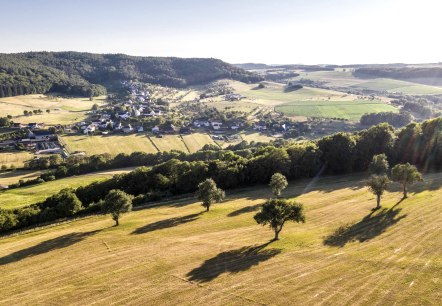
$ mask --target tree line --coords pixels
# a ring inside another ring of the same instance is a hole
[[[244,144],[231,150],[203,151],[192,154],[173,152],[150,155],[139,153],[130,156],[120,155],[116,160],[131,162],[137,158],[140,163],[147,162],[143,159],[148,156],[153,161],[156,156],[164,159],[156,159],[159,163],[150,167],[140,167],[130,173],[116,175],[111,179],[80,187],[75,190],[65,190],[60,193],[70,196],[63,199],[71,199],[71,206],[78,206],[72,198],[80,200],[82,209],[65,211],[57,206],[64,201],[53,201],[55,195],[39,203],[23,208],[1,212],[2,218],[13,221],[0,223],[1,230],[15,229],[48,221],[101,210],[100,203],[112,189],[118,189],[134,197],[133,205],[139,205],[173,195],[180,195],[195,192],[202,181],[211,178],[221,189],[229,189],[265,183],[269,181],[274,173],[279,173],[290,179],[313,177],[319,173],[342,174],[367,170],[375,155],[384,154],[392,165],[409,163],[415,165],[424,171],[442,169],[442,118],[425,121],[421,124],[413,123],[399,131],[395,131],[390,125],[384,123],[354,134],[346,133],[339,133],[314,141],[293,143],[267,144],[248,147]],[[69,168],[78,169],[84,167],[73,161]],[[94,156],[90,158],[98,165],[102,156]],[[118,164],[112,159],[114,165]]]

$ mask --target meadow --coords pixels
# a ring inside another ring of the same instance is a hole
[[[144,134],[131,134],[127,135],[105,135],[101,136],[75,135],[71,135],[63,136],[62,138],[65,142],[72,152],[79,151],[85,152],[89,155],[108,153],[112,155],[116,155],[120,153],[124,153],[129,154],[136,151],[151,153],[156,153],[157,150],[148,137]]]
[[[398,109],[390,105],[377,100],[370,101],[368,100],[355,100],[353,101],[325,101],[321,102],[303,101],[290,102],[285,104],[279,105],[275,107],[275,111],[280,112],[288,116],[303,116],[308,117],[331,118],[343,118],[352,121],[358,121],[361,117],[363,115],[367,113],[390,112],[398,112]]]
[[[89,155],[108,153],[112,155],[116,155],[120,153],[124,153],[129,154],[135,152],[140,152],[155,153],[159,151],[166,151],[175,150],[182,151],[186,153],[190,152],[194,152],[200,149],[206,144],[214,144],[209,135],[202,133],[195,133],[181,137],[180,135],[165,135],[161,138],[138,133],[139,134],[119,135],[87,136],[73,135],[68,135],[62,137],[72,152],[79,151],[85,152]]]
[[[273,235],[269,229],[256,224],[252,218],[259,206],[270,194],[269,186],[259,186],[229,192],[226,201],[215,205],[208,213],[192,198],[163,202],[154,207],[134,211],[123,216],[120,226],[116,227],[109,216],[94,216],[0,239],[0,267],[2,274],[0,290],[0,304],[69,304],[73,305],[146,304],[190,305],[199,304],[222,305],[264,305],[273,304],[338,305],[408,304],[421,305],[439,304],[442,298],[442,235],[440,235],[442,190],[442,174],[433,174],[425,177],[425,182],[413,187],[411,197],[402,201],[399,188],[394,187],[383,198],[382,209],[374,211],[375,199],[363,186],[363,177],[357,175],[304,180],[291,183],[282,196],[304,203],[306,210],[306,224],[287,223],[281,234],[281,241],[269,242]]]
[[[12,165],[16,167],[23,167],[26,161],[28,161],[34,158],[34,156],[32,153],[24,151],[16,151],[12,152],[0,152],[0,166],[6,165],[8,168]]]
[[[75,188],[86,185],[96,181],[100,181],[111,178],[114,175],[120,173],[126,173],[134,169],[132,168],[127,168],[123,169],[119,169],[108,171],[95,172],[93,173],[65,178],[54,181],[45,182],[40,184],[3,191],[0,192],[0,209],[11,209],[26,206],[41,201],[65,188]],[[9,177],[9,183],[15,183],[21,178],[26,180],[30,179],[29,174],[25,177],[20,176],[20,172],[17,172],[18,176],[15,177],[15,181],[12,181],[12,177]],[[0,181],[4,180],[0,176]]]
[[[344,118],[353,121],[359,120],[362,115],[366,113],[381,112],[386,112],[390,111],[397,112],[398,110],[384,101],[378,99],[372,100],[359,98],[355,95],[331,90],[316,88],[305,87],[301,89],[287,92],[282,84],[269,82],[264,82],[265,87],[258,89],[256,84],[246,84],[232,81],[230,84],[237,92],[247,97],[247,99],[241,100],[242,104],[251,101],[257,104],[274,107],[275,111],[280,112],[288,116],[302,118],[314,117],[327,118]]]
[[[34,179],[38,177],[41,173],[43,171],[35,170],[16,170],[12,171],[9,171],[0,173],[0,185],[7,185],[11,184],[16,183],[21,179],[26,180]]]
[[[13,116],[13,121],[25,124],[35,122],[42,122],[47,125],[68,124],[84,120],[87,116],[86,112],[90,111],[94,103],[99,105],[105,102],[105,96],[95,97],[92,102],[87,98],[71,98],[51,96],[40,94],[36,94],[32,95],[28,95],[0,98],[0,118],[9,115]],[[30,111],[42,109],[43,114],[38,115],[26,116],[22,115],[24,110]],[[46,110],[50,110],[50,114],[46,113]]]
[[[300,72],[300,76],[294,79],[299,79],[303,78],[318,81],[326,82],[326,85],[330,86],[345,87],[349,87],[357,89],[365,89],[379,91],[386,91],[392,93],[399,93],[415,95],[436,94],[442,94],[442,87],[422,84],[414,82],[384,78],[371,78],[367,79],[357,78],[353,76],[351,71],[344,71],[328,71],[306,72]]]

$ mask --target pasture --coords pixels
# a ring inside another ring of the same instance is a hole
[[[359,120],[362,115],[367,113],[390,112],[398,112],[398,109],[390,105],[377,100],[369,101],[371,100],[357,100],[353,101],[324,101],[320,102],[304,101],[289,102],[275,107],[275,111],[280,112],[288,116],[303,116],[308,117],[331,118],[342,118],[354,121]]]
[[[128,135],[105,135],[101,136],[75,135],[71,135],[63,136],[62,138],[66,143],[72,152],[79,151],[83,151],[90,155],[108,153],[112,155],[116,155],[120,153],[124,153],[129,154],[136,151],[150,153],[156,153],[157,151],[155,147],[147,136],[146,134],[130,134]]]
[[[207,144],[216,144],[208,134],[198,133],[192,133],[194,134],[187,135],[183,135],[182,138],[186,146],[189,150],[191,153],[195,152],[199,150]]]
[[[11,209],[25,206],[39,202],[56,193],[64,188],[75,188],[86,185],[96,181],[101,181],[110,178],[114,175],[120,173],[127,173],[134,168],[128,168],[126,169],[120,169],[109,171],[104,171],[64,178],[54,181],[45,182],[40,184],[3,191],[0,192],[0,209]],[[29,177],[24,179],[30,179]]]
[[[86,112],[91,110],[93,104],[103,104],[105,100],[105,96],[95,97],[93,101],[89,101],[89,98],[71,98],[48,96],[41,94],[37,94],[33,95],[28,95],[0,98],[0,118],[9,115],[13,116],[13,121],[23,123],[25,124],[33,122],[42,122],[48,125],[63,124],[69,124],[84,120],[87,116]],[[42,109],[43,114],[38,115],[26,116],[22,115],[24,110],[30,111]],[[45,112],[49,109],[50,113]]]
[[[22,179],[25,180],[35,179],[36,178],[40,175],[42,171],[36,170],[15,170],[13,171],[9,171],[0,173],[0,185],[7,185],[15,183]]]
[[[69,304],[73,305],[148,304],[188,305],[193,304],[232,305],[304,304],[309,305],[372,305],[439,304],[442,298],[442,238],[441,231],[442,174],[425,176],[425,182],[413,187],[411,197],[402,201],[399,188],[394,188],[383,197],[382,209],[372,212],[376,200],[363,186],[363,177],[357,176],[332,177],[292,182],[282,195],[304,203],[307,217],[305,224],[286,223],[278,242],[269,242],[273,235],[269,229],[256,224],[252,218],[259,206],[270,194],[269,186],[260,186],[229,192],[225,203],[215,204],[208,214],[191,198],[166,202],[159,206],[138,210],[123,216],[120,226],[116,227],[109,216],[96,216],[0,239],[0,265],[2,273],[2,284],[0,288],[0,304]]]
[[[34,158],[34,156],[32,153],[25,151],[16,151],[12,152],[0,152],[0,166],[5,165],[9,168],[12,165],[18,168],[23,167],[25,162],[30,160]]]
[[[156,149],[157,147],[159,151],[167,151],[176,150],[181,151],[187,153],[189,152],[181,137],[178,135],[163,135],[163,137],[162,138],[158,138],[154,136],[150,137],[150,138],[155,145]]]

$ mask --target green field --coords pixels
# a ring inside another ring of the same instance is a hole
[[[29,205],[43,200],[64,188],[74,188],[92,183],[93,182],[107,179],[118,173],[126,173],[134,168],[128,168],[128,169],[105,171],[65,178],[36,185],[3,191],[0,192],[0,208],[5,209],[10,209]],[[16,182],[19,178],[18,176]]]
[[[373,212],[375,198],[362,187],[363,182],[360,176],[334,177],[291,183],[283,196],[295,197],[306,206],[306,224],[286,224],[281,234],[281,240],[271,243],[272,233],[269,229],[257,225],[252,218],[258,207],[271,192],[266,185],[228,193],[228,198],[224,203],[215,205],[209,213],[203,213],[203,208],[191,199],[172,201],[157,207],[136,211],[123,216],[120,227],[113,227],[114,223],[109,216],[97,216],[6,238],[0,239],[0,264],[3,282],[0,288],[0,304],[10,305],[18,303],[30,305],[67,304],[82,305],[94,303],[98,305],[121,304],[154,305],[276,305],[438,305],[442,299],[442,240],[441,230],[442,174],[436,174],[425,177],[425,183],[414,187],[410,197],[402,202],[399,187],[383,196],[383,209]]]
[[[303,78],[313,80],[326,82],[328,86],[349,87],[357,89],[365,89],[379,91],[385,91],[393,93],[399,93],[416,95],[435,94],[442,94],[442,87],[436,86],[432,86],[409,81],[405,81],[385,78],[377,78],[363,79],[354,77],[351,71],[319,71],[315,72],[301,72],[299,77],[297,79]]]
[[[78,136],[80,135],[65,136],[61,137],[66,143],[72,152],[77,151],[81,151],[85,152],[89,155],[108,153],[114,155],[121,153],[129,154],[137,151],[149,153],[156,153],[157,151],[153,144],[145,134],[132,134],[128,135],[117,135],[95,136]]]
[[[12,121],[26,124],[33,122],[42,122],[48,125],[63,124],[69,124],[81,121],[87,117],[86,112],[91,110],[93,104],[102,104],[105,100],[104,96],[98,97],[91,101],[87,98],[74,98],[52,97],[40,94],[34,95],[27,95],[4,98],[0,98],[0,118],[11,114],[13,117]],[[45,113],[40,115],[23,116],[23,111],[25,110],[30,111],[40,109]],[[47,109],[51,110],[49,114],[46,113]]]
[[[288,116],[302,116],[309,117],[332,118],[344,118],[353,121],[359,120],[362,115],[367,113],[388,112],[398,112],[398,110],[392,106],[379,101],[359,100],[353,101],[325,101],[321,102],[303,101],[290,102],[285,104],[276,106],[274,110]]]

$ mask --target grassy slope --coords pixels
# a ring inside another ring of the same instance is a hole
[[[192,133],[194,134],[187,135],[183,135],[183,140],[187,147],[191,153],[195,152],[201,149],[204,145],[209,144],[215,144],[215,143],[211,137],[207,134],[197,133]]]
[[[9,169],[10,165],[14,165],[16,167],[23,167],[25,162],[34,158],[34,156],[32,153],[24,151],[16,151],[14,152],[0,152],[0,166],[5,165],[6,165]]]
[[[97,172],[85,175],[75,176],[31,186],[8,190],[6,191],[0,192],[0,208],[5,209],[10,209],[24,206],[36,203],[56,193],[62,189],[70,187],[73,188],[86,185],[96,181],[107,179],[118,173],[126,173],[134,168],[125,168],[117,170]]]
[[[309,73],[302,72],[298,78],[303,78],[320,81],[324,81],[328,83],[329,86],[350,87],[373,90],[379,91],[398,92],[405,94],[414,94],[418,95],[423,94],[442,94],[442,87],[426,85],[408,81],[404,81],[385,78],[362,79],[354,77],[350,71],[345,72],[339,71],[320,71],[316,72],[307,72]]]
[[[43,171],[35,170],[14,170],[16,171],[11,171],[0,173],[0,185],[7,185],[11,184],[16,183],[21,179],[26,180],[37,178],[41,173]]]
[[[0,98],[0,116],[13,115],[13,121],[22,123],[39,122],[43,122],[48,125],[63,124],[70,124],[84,119],[86,115],[85,113],[91,109],[92,105],[96,103],[99,104],[103,103],[105,98],[104,96],[96,98],[92,101],[87,98],[58,98],[48,97],[44,95],[26,95],[22,96],[18,96],[5,98]],[[35,109],[40,109],[44,111],[42,115],[23,116],[23,111],[26,110],[31,111]],[[47,109],[51,110],[50,114],[45,113]]]
[[[172,304],[176,305],[211,304],[223,305],[228,304],[314,304],[333,305],[356,304],[438,304],[442,298],[442,242],[441,227],[442,174],[426,176],[426,184],[412,188],[417,192],[397,205],[402,195],[397,191],[386,194],[383,201],[384,209],[371,214],[375,199],[361,185],[361,176],[337,177],[292,183],[285,195],[290,197],[301,194],[297,199],[306,205],[307,224],[286,224],[280,241],[268,244],[272,234],[268,229],[255,224],[252,218],[255,208],[271,193],[266,186],[234,192],[225,203],[215,205],[210,213],[201,213],[202,208],[192,200],[175,201],[163,206],[133,212],[123,217],[121,227],[114,227],[110,217],[97,216],[0,240],[0,268],[4,282],[0,288],[0,304],[9,304],[19,300],[24,304],[65,304],[82,305],[94,302],[101,305],[116,304]],[[350,225],[338,235],[333,233],[341,224]]]
[[[63,139],[66,143],[72,152],[77,151],[85,151],[88,155],[107,153],[114,155],[121,153],[125,153],[129,154],[136,151],[151,153],[158,152],[149,139],[145,134],[131,134],[129,135],[120,135],[98,136],[81,136],[77,135],[73,136],[64,136]]]
[[[394,107],[379,100],[360,100],[357,96],[341,92],[316,88],[305,87],[299,90],[288,92],[284,92],[284,87],[280,84],[267,82],[265,89],[256,89],[256,84],[249,85],[238,82],[231,82],[232,87],[239,93],[249,98],[241,102],[245,103],[250,100],[258,104],[263,104],[269,106],[275,106],[275,110],[283,113],[289,116],[314,117],[335,118],[343,118],[351,120],[359,120],[363,114],[375,112],[398,111]]]

